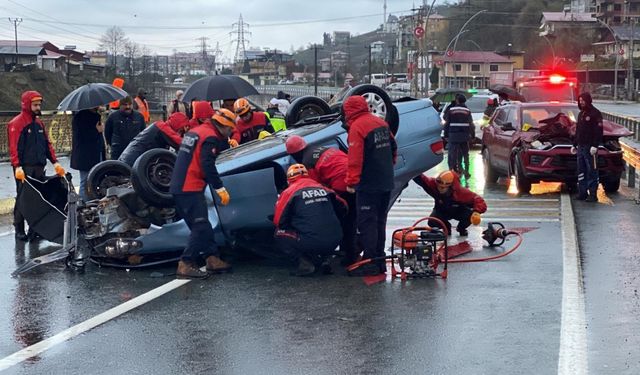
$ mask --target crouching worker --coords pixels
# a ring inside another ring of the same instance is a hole
[[[182,135],[189,125],[189,118],[183,113],[179,112],[175,112],[168,118],[166,122],[160,121],[155,122],[136,135],[132,141],[127,146],[118,159],[120,161],[132,166],[140,155],[151,149],[158,148],[167,148],[171,147],[177,150],[182,140]]]
[[[346,213],[346,204],[331,190],[310,178],[307,169],[301,164],[294,164],[287,170],[287,178],[290,186],[282,192],[276,204],[274,222],[276,227],[275,238],[275,244],[279,251],[291,257],[298,268],[291,274],[297,276],[312,276],[319,267],[328,267],[325,263],[341,241],[342,235],[340,218]],[[324,272],[329,273],[330,269],[326,268]]]
[[[440,219],[446,225],[448,233],[451,234],[451,225],[448,220],[454,219],[458,221],[457,230],[460,236],[468,236],[467,228],[472,224],[476,225],[480,224],[481,219],[479,215],[487,211],[487,207],[483,198],[468,189],[461,186],[458,175],[452,171],[443,171],[435,178],[422,175],[415,177],[413,181],[423,188],[435,201],[434,208],[430,216]],[[434,220],[429,220],[428,225],[432,227],[442,227],[439,223]]]
[[[213,115],[212,122],[205,122],[185,134],[178,153],[171,180],[170,191],[174,198],[178,214],[183,218],[191,231],[187,246],[182,255],[176,272],[177,278],[206,278],[208,274],[225,272],[231,270],[231,265],[219,258],[219,251],[214,240],[214,232],[208,217],[208,209],[204,192],[205,188],[208,184],[219,198],[219,204],[226,205],[230,202],[230,196],[224,187],[216,168],[216,158],[218,154],[229,147],[228,138],[234,129],[235,115],[228,110],[222,109]],[[198,262],[202,256],[206,259],[206,273],[198,268]]]

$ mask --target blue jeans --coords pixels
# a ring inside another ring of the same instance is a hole
[[[88,199],[86,191],[86,183],[89,172],[90,171],[84,171],[80,170],[79,172],[80,176],[79,193],[80,196],[82,200],[86,202]]]
[[[594,164],[594,156],[590,154],[590,146],[578,146],[577,151],[577,162],[578,184],[579,197],[585,198],[589,195],[596,197],[597,189],[599,181],[599,176],[597,168]],[[596,154],[595,158],[597,158]]]

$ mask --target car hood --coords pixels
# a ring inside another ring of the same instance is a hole
[[[575,137],[576,123],[572,121],[569,117],[563,114],[559,114],[551,118],[540,121],[538,126],[527,131],[520,131],[516,133],[514,141],[523,141],[527,143],[531,143],[537,140],[541,142],[563,139],[572,139]],[[604,119],[603,124],[603,137],[618,138],[633,135],[633,133],[621,125]]]

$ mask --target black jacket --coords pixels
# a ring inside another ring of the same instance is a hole
[[[470,111],[464,104],[457,104],[454,106],[450,106],[445,116],[444,137],[447,138],[449,143],[466,143],[473,139],[474,135],[474,128],[473,119]]]
[[[158,148],[166,148],[171,147],[177,150],[180,147],[181,137],[164,122],[155,122],[135,136],[118,158],[118,160],[132,166],[140,155],[151,149]]]
[[[120,110],[118,110],[109,115],[105,127],[105,137],[107,142],[111,147],[111,158],[117,160],[120,155],[135,136],[145,128],[145,121],[143,115],[136,111],[133,111],[128,114]]]
[[[602,143],[603,137],[603,120],[601,112],[592,105],[591,97],[587,92],[580,95],[585,101],[586,105],[582,107],[577,120],[576,131],[574,145],[575,146],[597,147]]]
[[[96,129],[96,125],[100,121],[101,117],[99,113],[88,110],[83,110],[74,115],[72,122],[72,142],[71,161],[71,168],[83,171],[89,171],[94,166],[106,158],[105,146],[102,134]]]

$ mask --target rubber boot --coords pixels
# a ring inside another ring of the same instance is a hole
[[[305,256],[301,256],[298,261],[298,266],[296,270],[291,272],[292,276],[304,277],[311,276],[316,272],[316,268],[312,261]]]
[[[209,256],[206,260],[206,270],[211,274],[216,274],[228,272],[232,271],[232,266],[228,263],[216,256]]]
[[[30,229],[29,229],[27,233],[27,240],[25,241],[32,242],[36,242],[43,238],[37,233],[34,231]]]
[[[28,241],[28,237],[24,230],[24,226],[15,226],[15,239],[19,241],[26,242]]]
[[[208,273],[200,270],[195,264],[180,260],[176,272],[176,277],[179,279],[204,279],[208,277]]]

